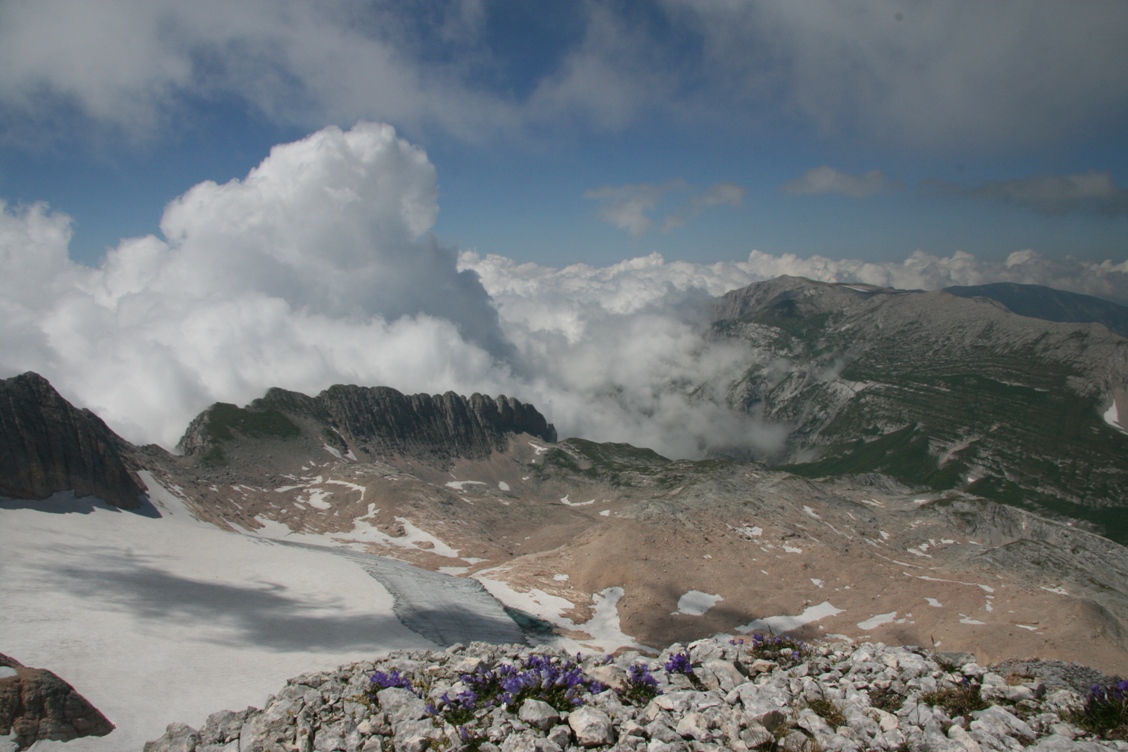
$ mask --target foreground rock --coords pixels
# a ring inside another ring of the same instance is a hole
[[[978,665],[970,654],[934,653],[922,649],[839,643],[809,646],[789,641],[718,637],[671,647],[655,659],[635,652],[573,660],[563,654],[547,655],[522,646],[456,645],[443,652],[394,653],[378,661],[348,665],[335,671],[297,676],[262,709],[217,712],[198,730],[174,722],[163,737],[145,744],[145,752],[236,752],[240,750],[301,750],[305,752],[419,752],[430,749],[549,752],[607,749],[658,752],[771,749],[802,751],[927,750],[954,752],[1031,749],[1046,752],[1128,750],[1128,741],[1117,739],[1128,727],[1103,733],[1083,729],[1089,684],[1113,681],[1079,665],[1030,661],[991,669]]]
[[[26,667],[14,659],[0,653],[0,736],[9,735],[18,749],[24,749],[39,740],[67,741],[86,736],[104,736],[114,729],[114,725],[66,682],[50,671]],[[0,739],[0,749],[5,740]]]

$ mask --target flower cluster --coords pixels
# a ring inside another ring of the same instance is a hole
[[[683,652],[673,654],[664,665],[665,670],[669,673],[678,673],[686,675],[693,675],[693,669],[692,662],[688,653],[683,651]]]
[[[1079,726],[1104,738],[1128,740],[1128,679],[1106,686],[1094,685],[1091,689],[1084,708],[1077,714],[1074,720]]]
[[[370,681],[375,686],[375,691],[393,687],[406,689],[418,695],[418,693],[407,678],[402,675],[396,668],[389,672],[377,671],[370,677]]]
[[[582,704],[584,695],[601,693],[605,688],[601,683],[586,679],[580,666],[573,661],[534,654],[516,665],[504,664],[494,669],[480,667],[474,672],[461,675],[461,682],[466,688],[455,696],[445,692],[437,701],[427,705],[429,715],[440,717],[458,728],[474,720],[478,711],[500,706],[513,709],[529,698],[541,700],[559,710],[570,710]]]
[[[635,706],[642,706],[646,704],[661,692],[658,688],[658,682],[646,665],[636,663],[629,667],[627,680],[625,684],[618,692],[619,697],[624,701]]]
[[[807,648],[805,643],[786,636],[766,637],[758,632],[752,636],[752,642],[748,652],[755,658],[774,661],[784,670],[800,663]]]
[[[688,652],[682,651],[683,652],[673,654],[664,665],[665,670],[670,674],[681,674],[687,677],[694,688],[699,689],[705,688],[700,679],[694,672],[692,662]]]

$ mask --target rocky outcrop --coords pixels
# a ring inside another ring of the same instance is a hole
[[[48,670],[25,667],[13,658],[0,654],[0,736],[14,734],[18,749],[24,749],[39,740],[67,741],[85,736],[103,736],[113,731],[114,725],[66,682]]]
[[[0,496],[22,499],[43,499],[58,491],[73,490],[76,496],[96,496],[110,504],[127,509],[139,508],[143,486],[126,461],[129,444],[119,437],[99,418],[88,410],[77,410],[55,390],[47,380],[35,373],[29,372],[0,382]]]
[[[194,420],[179,445],[186,455],[198,455],[211,451],[216,442],[230,438],[232,430],[245,436],[286,438],[299,432],[295,420],[311,420],[323,428],[321,439],[346,453],[351,446],[373,457],[394,454],[444,458],[457,457],[476,458],[507,449],[510,434],[526,433],[550,442],[557,440],[555,430],[534,407],[503,395],[496,398],[476,394],[466,397],[451,392],[441,395],[405,395],[392,388],[336,385],[314,397],[275,388],[243,409],[218,404]]]
[[[457,645],[441,653],[394,653],[377,662],[352,664],[334,671],[298,676],[260,709],[214,712],[200,731],[179,723],[171,724],[163,737],[146,743],[145,752],[196,752],[225,749],[295,749],[358,752],[441,749],[501,752],[579,752],[583,749],[653,752],[774,749],[810,752],[817,750],[1032,750],[1068,752],[1127,749],[1128,743],[1115,740],[1127,729],[1090,726],[1085,709],[1090,682],[1110,686],[1112,680],[1078,666],[1028,661],[994,669],[977,664],[971,654],[935,653],[918,648],[846,643],[807,645],[790,639],[717,637],[670,647],[655,659],[630,652],[611,657],[591,656],[577,664],[563,653],[535,653],[525,646]]]

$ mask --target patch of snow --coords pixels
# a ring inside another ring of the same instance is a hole
[[[352,461],[358,461],[358,459],[354,453],[351,448],[350,448],[345,455],[346,458]]]
[[[599,511],[599,515],[605,517],[609,517],[611,513],[611,510],[607,509],[600,512]]]
[[[1103,417],[1104,421],[1111,426],[1123,432],[1128,433],[1128,429],[1121,423],[1118,412],[1118,406],[1114,400],[1109,408],[1104,412]]]
[[[439,567],[437,571],[447,575],[458,576],[464,574],[469,571],[470,567],[447,566]]]
[[[939,608],[943,606],[938,600],[934,598],[929,597],[924,599],[930,606]]]
[[[499,481],[498,484],[499,490],[506,492],[510,491],[510,487],[507,483],[503,481]]]
[[[359,501],[363,501],[366,489],[363,485],[341,480],[331,479],[324,482],[327,484],[332,484],[344,486],[356,491],[360,491],[360,497]]]
[[[691,590],[681,596],[677,605],[678,610],[674,613],[695,616],[701,616],[724,598],[719,595],[709,594],[701,591]]]
[[[18,675],[17,669],[11,667],[5,666],[0,666],[0,679],[4,679],[14,677]]]
[[[876,615],[862,622],[858,622],[856,626],[864,631],[869,631],[879,626],[896,621],[897,611],[887,613]]]
[[[326,443],[323,443],[323,448],[329,453],[333,456],[338,459],[344,459],[342,455],[338,450],[331,446]]]
[[[859,503],[879,508],[881,508],[885,505],[875,499],[860,499]]]
[[[927,581],[936,582],[943,582],[977,587],[988,593],[993,593],[996,591],[993,587],[978,583],[973,583],[937,578],[921,575],[914,575],[907,573],[903,574]]]
[[[779,634],[797,629],[801,627],[828,617],[835,616],[845,611],[834,607],[828,600],[817,605],[808,607],[800,614],[796,616],[775,616],[754,620],[745,625],[736,627],[736,632],[747,633],[754,631],[765,631],[775,634]]]
[[[821,579],[811,578],[810,580],[812,584],[821,589],[824,588],[825,584]]]
[[[552,577],[554,581],[567,581],[571,578],[566,574],[556,574]]]
[[[573,608],[574,604],[566,599],[532,588],[525,592],[516,591],[509,583],[490,575],[500,574],[502,570],[494,568],[472,575],[496,598],[508,607],[523,611],[546,621],[561,629],[586,633],[591,638],[578,641],[556,635],[542,642],[555,647],[561,647],[569,651],[602,652],[610,653],[622,647],[639,650],[649,650],[621,631],[617,605],[624,593],[622,587],[611,587],[592,595],[594,607],[591,619],[579,625],[562,615],[564,612]]]
[[[883,540],[889,540],[890,538],[890,534],[885,531],[879,531],[880,534]]]
[[[923,544],[918,548],[907,548],[906,551],[916,556],[920,557],[929,558],[934,558],[923,551],[927,548],[927,544]]]
[[[1050,587],[1041,586],[1041,589],[1049,592],[1065,596],[1069,594],[1063,587],[1059,586],[1054,587],[1050,588]]]
[[[57,494],[49,501],[53,514],[13,502],[0,503],[0,548],[4,553],[4,577],[0,579],[0,645],[27,665],[45,667],[62,676],[117,725],[108,737],[87,737],[78,742],[38,742],[35,750],[102,752],[141,748],[147,740],[159,737],[168,723],[179,720],[198,728],[215,709],[258,705],[290,677],[397,649],[432,649],[435,644],[404,627],[393,612],[393,597],[354,560],[325,551],[282,545],[217,528],[196,519],[180,498],[142,471],[157,517],[125,512],[88,497],[76,501],[71,493]],[[172,680],[176,691],[154,691]]]
[[[1038,631],[1038,627],[1030,625],[1019,624],[1015,624],[1016,627],[1031,631]]]
[[[466,557],[462,557],[462,560],[472,565],[488,561],[487,559],[482,558]]]
[[[966,615],[961,613],[960,616],[961,616],[960,623],[968,625],[985,625],[985,622],[978,620],[972,618]]]
[[[548,451],[548,447],[540,446],[532,442],[528,442],[531,447],[535,450],[537,457],[544,452]]]
[[[595,503],[595,498],[584,502],[573,502],[569,500],[569,496],[567,495],[559,500],[566,506],[573,507],[578,507],[591,505]]]
[[[821,518],[815,511],[812,507],[805,505],[803,508],[805,513],[810,517],[817,520],[821,520]]]
[[[300,499],[313,507],[322,510],[329,510],[333,506],[325,499],[333,494],[331,492],[320,489],[311,489],[310,494],[308,499]]]
[[[788,553],[795,553],[799,554],[804,553],[802,549],[797,547],[793,547],[783,543],[783,550]]]
[[[260,516],[254,519],[263,526],[260,530],[248,531],[250,535],[264,538],[299,542],[331,547],[340,547],[364,550],[364,544],[375,544],[403,549],[425,551],[448,558],[460,558],[458,550],[452,548],[436,536],[419,528],[403,517],[394,518],[405,529],[405,535],[398,537],[391,536],[367,522],[369,515],[356,519],[352,530],[347,532],[313,533],[296,533],[285,524]]]
[[[447,482],[445,486],[459,491],[463,491],[465,485],[487,485],[485,482],[468,480],[466,481],[457,481]]]

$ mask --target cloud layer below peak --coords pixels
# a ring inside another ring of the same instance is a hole
[[[435,171],[425,154],[384,125],[362,123],[347,132],[331,127],[276,149],[240,181],[198,184],[169,204],[160,223],[162,234],[123,240],[96,269],[76,264],[69,258],[70,219],[41,205],[0,208],[0,377],[35,369],[72,401],[94,410],[129,440],[173,446],[192,417],[216,400],[244,404],[274,385],[313,394],[335,383],[391,386],[405,392],[506,394],[536,404],[564,435],[645,445],[671,456],[694,457],[707,447],[741,447],[765,454],[778,446],[786,430],[728,410],[725,390],[741,374],[746,354],[738,344],[709,340],[703,311],[711,298],[753,282],[788,274],[830,281],[925,289],[1000,281],[1047,284],[1128,303],[1128,264],[1049,260],[1030,250],[1014,252],[1003,262],[983,261],[963,252],[940,258],[918,250],[902,261],[883,263],[751,252],[746,260],[699,265],[648,255],[605,267],[581,265],[553,268],[447,248],[430,234],[437,212]],[[738,193],[722,187],[699,196],[701,207],[731,202]]]

